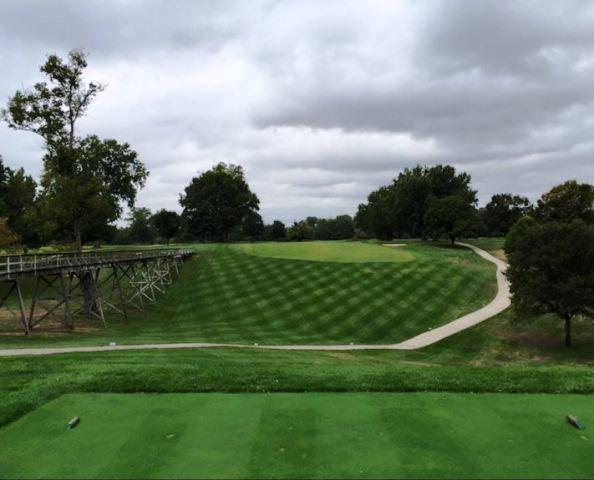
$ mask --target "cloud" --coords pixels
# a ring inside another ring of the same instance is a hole
[[[556,183],[572,178],[593,183],[594,90],[590,86],[594,68],[594,5],[585,1],[517,1],[431,0],[426,2],[281,0],[200,2],[190,1],[45,1],[0,2],[0,100],[41,79],[38,68],[48,52],[65,55],[70,48],[81,47],[90,52],[88,78],[106,83],[108,89],[99,96],[80,125],[80,131],[129,142],[152,172],[138,202],[151,208],[179,208],[178,197],[193,176],[221,161],[243,165],[252,187],[260,197],[262,216],[290,221],[309,215],[352,214],[371,190],[390,182],[403,168],[417,164],[450,163],[471,173],[483,203],[494,193],[508,191],[536,197]],[[0,127],[0,153],[11,166],[22,166],[39,175],[44,144],[33,135]]]

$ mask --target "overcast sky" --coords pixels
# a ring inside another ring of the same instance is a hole
[[[476,1],[370,1],[326,0],[98,1],[0,0],[0,99],[3,105],[14,91],[42,79],[38,70],[48,52],[66,55],[71,48],[83,48],[90,54],[87,78],[108,84],[81,123],[81,131],[129,142],[152,172],[137,204],[154,209],[164,207],[179,210],[178,197],[193,176],[221,161],[243,165],[251,189],[260,197],[263,219],[289,222],[309,215],[326,216],[353,214],[371,190],[390,182],[404,167],[425,164],[448,163],[471,174],[482,205],[497,192],[523,194],[534,199],[555,184],[570,179],[594,183],[594,1]],[[40,174],[43,142],[32,133],[12,131],[0,124],[0,152],[6,164]]]

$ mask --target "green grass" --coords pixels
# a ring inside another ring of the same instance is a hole
[[[30,357],[0,358],[0,426],[5,425],[0,432],[0,476],[28,476],[26,471],[5,470],[2,462],[13,457],[13,443],[2,436],[11,429],[25,452],[48,432],[35,428],[22,433],[18,418],[65,394],[87,393],[246,392],[486,392],[594,394],[594,334],[591,322],[579,318],[574,324],[575,348],[569,350],[562,347],[562,323],[549,316],[530,321],[509,310],[499,316],[429,347],[414,351],[334,352],[278,352],[223,349],[119,352]],[[461,314],[494,294],[494,268],[468,251],[412,242],[401,250],[415,256],[413,261],[360,263],[262,257],[248,250],[258,245],[193,245],[201,256],[183,268],[182,281],[178,281],[146,318],[135,316],[127,326],[118,317],[110,318],[107,331],[96,328],[66,333],[37,332],[29,339],[11,335],[0,340],[0,347],[103,343],[114,339],[122,344],[161,341],[188,341],[221,337],[251,343],[255,334],[270,341],[306,341],[317,338],[344,338],[359,332],[382,332],[382,321],[394,336],[426,327],[420,312],[413,327],[398,323],[407,307],[400,299],[414,298],[418,310],[454,301]],[[529,419],[534,405],[537,420],[528,423],[521,447],[526,451],[534,445],[533,456],[557,458],[549,446],[572,430],[558,423],[566,413],[576,413],[591,422],[585,413],[567,411],[576,396],[556,396],[541,409],[531,400],[540,397],[515,395]],[[420,470],[402,475],[436,477],[438,473],[429,470],[443,450],[463,442],[463,453],[473,449],[465,440],[447,436],[433,424],[429,434],[413,438],[427,454]],[[493,425],[483,417],[511,410],[491,404],[481,411],[462,401],[436,418],[444,422],[458,421],[468,410],[471,432],[459,426],[466,436],[500,427],[499,420]],[[517,453],[517,445],[502,442],[485,447],[488,455],[480,461],[487,465],[492,457],[503,458],[492,475],[476,469],[466,457],[460,461],[467,469],[451,475],[519,476],[531,472],[504,470]],[[249,454],[259,458],[275,446],[276,430],[282,431],[286,415],[266,417],[270,442],[252,442]],[[123,451],[137,450],[134,438],[150,431],[152,419],[159,418],[159,407],[147,413],[138,407],[141,429],[132,434]],[[411,452],[390,443],[384,451],[381,443],[361,460],[371,462],[378,451],[382,462],[395,461]],[[268,455],[268,468],[282,476],[290,470],[306,477],[298,462]],[[310,312],[324,313],[323,305],[329,312],[339,309],[336,319],[349,319],[352,333],[341,323],[315,327]],[[54,444],[47,442],[45,452],[29,454],[26,467],[40,473],[41,459],[51,454]],[[586,476],[594,470],[583,462],[584,455],[565,471],[571,476]],[[421,289],[436,280],[451,289],[450,298],[435,298],[434,291]],[[367,325],[361,321],[363,310],[381,299],[384,317],[366,316]],[[171,445],[171,439],[146,443],[145,450],[158,456]],[[459,297],[459,287],[484,280],[484,290],[476,286],[475,298]],[[366,420],[353,414],[349,429],[372,430],[373,418]],[[422,394],[405,411],[424,406],[431,395]],[[123,468],[121,459],[102,467],[99,475],[107,476],[110,468]],[[297,395],[289,410],[300,414],[300,400],[310,395]],[[514,420],[504,426],[510,433],[522,418],[515,408]],[[292,306],[284,309],[277,302],[260,303],[276,296]],[[188,469],[192,461],[181,459],[178,465],[162,467]],[[577,452],[590,442],[574,436]],[[71,411],[59,419],[60,435]],[[558,460],[539,477],[556,471]],[[481,246],[496,252],[496,241]],[[410,273],[410,266],[419,267],[419,274]],[[241,439],[226,437],[224,445]],[[278,311],[291,321],[279,321]],[[333,417],[331,425],[340,425],[340,419]],[[356,305],[347,303],[351,297],[358,299]],[[543,426],[539,431],[530,430],[535,424]],[[221,317],[206,315],[219,310]],[[396,297],[389,292],[402,288]],[[340,464],[349,465],[350,455]],[[554,426],[549,422],[554,408]],[[466,395],[462,398],[474,399],[478,395]],[[378,466],[393,465],[374,461]]]
[[[329,262],[358,263],[383,262],[402,262],[416,260],[413,252],[408,251],[406,247],[388,247],[380,245],[360,242],[346,241],[313,241],[311,242],[269,242],[232,245],[234,247],[246,253],[262,257]]]
[[[574,366],[550,366],[530,367],[511,365],[505,367],[484,365],[474,366],[463,357],[463,350],[455,361],[455,348],[451,346],[446,352],[432,348],[409,352],[292,352],[227,349],[139,351],[55,355],[44,357],[24,357],[0,358],[0,426],[65,393],[90,392],[115,392],[124,393],[147,392],[331,392],[361,391],[400,392],[417,391],[468,392],[581,393],[594,393],[594,368]]]
[[[201,251],[197,258],[183,266],[181,276],[147,315],[136,314],[127,325],[119,317],[109,317],[106,331],[98,324],[91,330],[84,323],[82,332],[44,335],[42,327],[29,338],[6,336],[0,339],[0,346],[80,344],[180,342],[199,341],[241,343],[377,343],[398,342],[453,320],[488,303],[496,292],[494,266],[466,249],[454,249],[414,242],[400,249],[356,242],[329,242],[321,250],[314,241],[307,247],[299,247],[298,254],[304,254],[310,248],[321,258],[325,258],[322,252],[335,251],[330,257],[341,261],[313,261],[272,258],[243,253],[253,248],[262,254],[270,250],[283,255],[296,254],[291,243],[220,245],[199,246]],[[356,263],[345,263],[353,251],[358,251]],[[368,254],[377,261],[361,263],[360,259]],[[402,261],[401,250],[413,260]]]
[[[3,478],[403,478],[588,478],[594,468],[590,435],[567,426],[564,416],[568,413],[578,414],[587,424],[593,421],[594,397],[573,395],[484,395],[424,393],[392,394],[280,394],[67,395],[47,404],[0,431],[0,469]],[[83,419],[75,430],[67,430],[64,425],[75,414]]]
[[[469,243],[481,248],[495,256],[500,259],[506,261],[506,257],[503,248],[505,238],[479,238],[475,239],[464,240],[467,243]]]

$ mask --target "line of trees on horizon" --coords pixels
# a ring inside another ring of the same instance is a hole
[[[457,173],[454,167],[448,165],[418,166],[406,168],[390,184],[370,193],[367,202],[359,205],[355,218],[355,222],[361,236],[374,237],[386,240],[394,238],[448,238],[452,243],[459,237],[505,236],[518,219],[532,211],[532,205],[526,197],[504,193],[494,195],[484,208],[477,208],[477,192],[471,188],[471,176],[465,172]]]
[[[534,213],[535,207],[525,197],[508,193],[495,194],[485,207],[478,209],[476,191],[472,189],[470,175],[447,165],[417,166],[405,169],[389,184],[370,193],[367,202],[360,204],[354,218],[344,214],[331,219],[308,217],[287,227],[279,219],[266,226],[259,213],[260,200],[250,189],[241,166],[221,163],[191,179],[180,197],[181,214],[164,209],[154,212],[135,206],[137,191],[143,187],[149,172],[128,144],[91,135],[80,136],[77,123],[84,116],[95,97],[105,90],[105,86],[96,82],[86,82],[83,75],[87,65],[87,54],[73,49],[65,60],[50,54],[39,70],[45,78],[29,89],[19,90],[10,99],[0,115],[10,128],[34,133],[44,140],[45,150],[42,173],[39,184],[21,168],[15,171],[5,166],[0,156],[0,249],[12,246],[38,246],[50,243],[72,244],[79,251],[85,242],[136,243],[168,242],[172,240],[212,242],[278,240],[330,240],[356,238],[447,238],[453,243],[458,237],[505,236],[518,220]],[[127,206],[130,213],[127,227],[119,228],[115,226]]]

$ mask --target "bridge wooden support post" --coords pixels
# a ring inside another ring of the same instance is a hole
[[[29,334],[30,331],[29,320],[25,312],[25,308],[20,284],[18,279],[13,279],[1,282],[0,283],[1,287],[3,291],[0,295],[0,308],[5,308],[13,317],[17,317],[23,327],[25,334]],[[16,303],[16,313],[15,310],[15,305],[11,304],[11,297],[15,297]]]
[[[167,285],[171,285],[172,283],[171,268],[169,259],[165,258],[164,259],[158,258],[155,263],[154,270],[154,277],[155,283],[159,283],[161,287],[160,292],[163,293],[163,287]]]
[[[143,297],[145,296],[137,277],[137,273],[134,262],[119,265],[121,275],[120,279],[127,282],[127,286],[124,290],[125,292],[126,304],[130,305],[144,313],[145,309]]]
[[[72,329],[73,325],[70,309],[70,290],[68,286],[68,280],[64,271],[57,274],[46,275],[38,274],[35,278],[35,284],[28,322],[30,331],[36,325],[51,315],[58,316],[65,327]],[[45,312],[36,318],[35,315],[40,306]],[[56,313],[62,306],[62,315],[57,315]]]
[[[69,291],[69,298],[72,305],[71,314],[73,316],[81,312],[85,314],[90,320],[96,319],[100,320],[106,327],[106,323],[101,300],[101,294],[98,287],[98,281],[101,269],[99,268],[90,269],[70,274]],[[78,306],[73,306],[77,298],[80,299]]]
[[[171,260],[171,263],[176,276],[179,276],[179,264],[178,266],[179,261],[177,257],[173,257]]]
[[[97,290],[101,292],[98,300],[102,306],[105,306],[107,310],[121,314],[127,323],[128,317],[127,309],[128,303],[122,283],[123,279],[123,275],[120,271],[118,264],[114,263],[109,268],[103,269],[104,274],[102,279],[100,275],[97,276]]]

